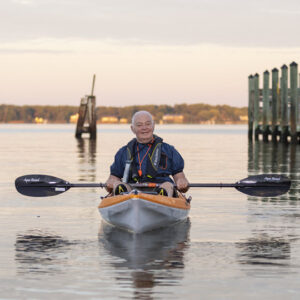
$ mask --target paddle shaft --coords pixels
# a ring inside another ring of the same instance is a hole
[[[217,188],[227,188],[250,187],[276,187],[280,186],[280,183],[276,184],[275,183],[271,184],[265,183],[252,183],[254,184],[249,183],[245,184],[239,183],[191,183],[188,185],[190,188],[197,187],[205,187],[210,188],[208,187]],[[75,187],[82,188],[105,188],[107,185],[104,183],[66,183],[64,184],[58,183],[54,185],[52,185],[58,188],[60,187],[65,188],[77,188]],[[129,184],[131,187],[136,188],[143,188],[147,187],[150,188],[154,188],[160,186],[160,184],[158,183],[132,183],[134,184]],[[49,187],[49,184],[46,184],[40,183],[35,185],[38,187]],[[176,184],[174,187],[177,188]]]

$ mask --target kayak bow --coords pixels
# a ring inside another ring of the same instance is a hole
[[[103,219],[108,223],[135,233],[139,233],[152,230],[170,225],[186,219],[189,213],[190,207],[190,202],[182,195],[180,193],[178,198],[162,196],[158,195],[148,194],[134,190],[131,193],[120,195],[103,198],[98,208]]]

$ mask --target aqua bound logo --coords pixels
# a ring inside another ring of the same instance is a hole
[[[40,182],[40,178],[24,178],[24,180],[26,183],[33,182]]]
[[[280,181],[280,179],[281,178],[277,177],[271,176],[273,177],[265,177],[264,180],[267,181]]]

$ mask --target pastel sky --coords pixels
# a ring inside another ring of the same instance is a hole
[[[78,105],[81,97],[90,93],[93,74],[96,74],[95,94],[97,98],[97,105],[106,105],[119,106],[145,104],[164,104],[193,103],[224,104],[236,106],[247,106],[248,76],[288,64],[293,61],[300,62],[300,0],[294,0],[106,0],[0,0],[0,104]]]

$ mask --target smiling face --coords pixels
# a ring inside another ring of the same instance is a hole
[[[136,135],[137,141],[141,143],[148,143],[152,141],[153,137],[154,127],[154,123],[152,118],[150,114],[145,112],[139,112],[137,113],[136,113],[133,119],[133,123],[131,127],[132,132]]]

